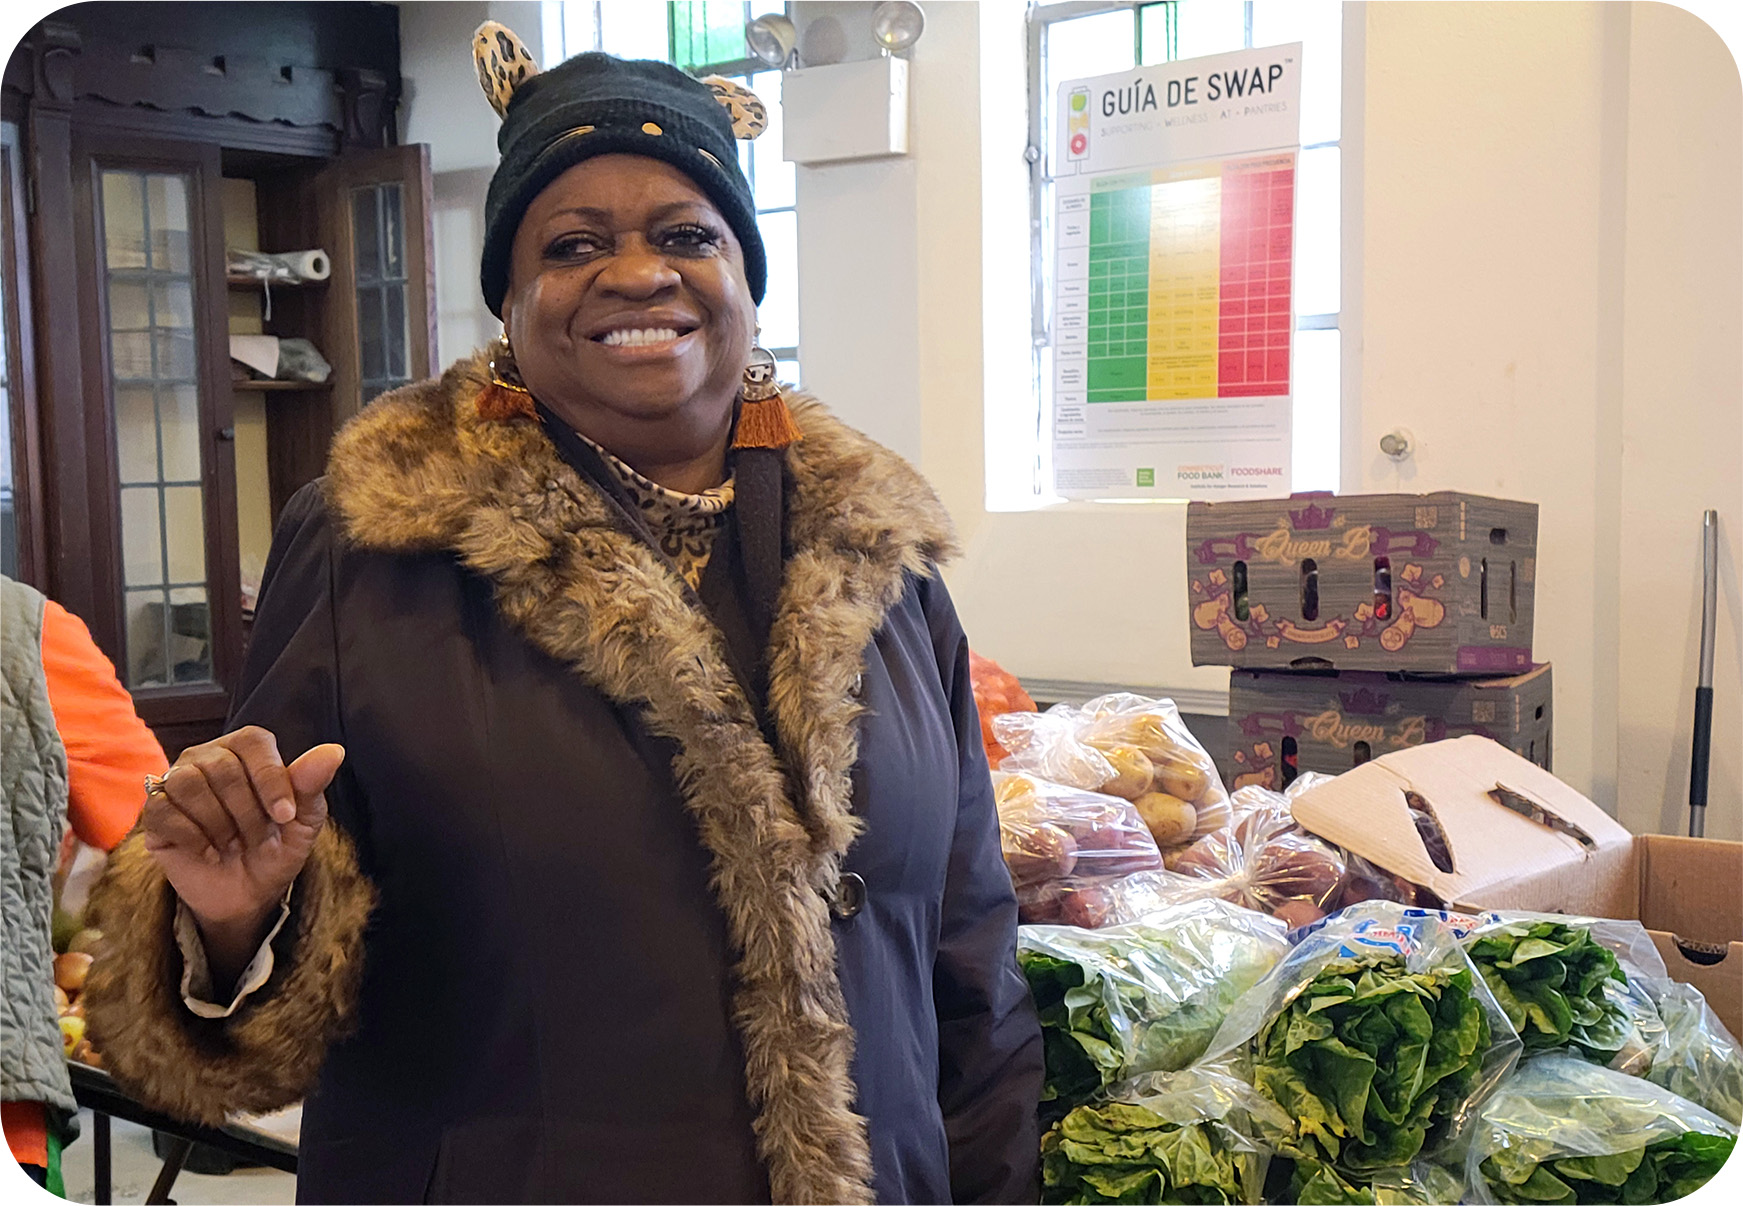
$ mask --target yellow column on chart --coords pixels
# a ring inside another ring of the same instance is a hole
[[[1221,171],[1219,163],[1160,170],[1153,175],[1149,253],[1149,288],[1147,362],[1147,396],[1153,400],[1217,397],[1217,375],[1220,263]]]

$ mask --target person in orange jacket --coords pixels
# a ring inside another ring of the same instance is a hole
[[[2,578],[4,594],[7,755],[24,761],[24,768],[7,768],[5,792],[15,828],[32,819],[22,797],[27,789],[15,777],[35,764],[44,770],[36,781],[51,812],[59,805],[77,838],[102,851],[113,849],[134,826],[144,802],[143,778],[165,772],[168,762],[158,741],[136,712],[131,697],[80,619],[28,587]],[[9,1062],[0,1089],[0,1119],[13,1156],[39,1184],[48,1184],[59,1160],[51,1160],[49,1110],[45,1101],[29,1099],[27,1087],[15,1083]],[[44,694],[65,760],[64,801],[55,801],[59,780],[47,734],[15,731],[35,720],[42,699]],[[51,937],[46,925],[26,931],[7,916],[8,944],[41,943],[52,959]],[[4,989],[9,1000],[26,1001],[49,990],[48,986],[7,984]],[[58,851],[59,818],[49,818],[54,834],[36,833]],[[8,959],[8,970],[34,966],[30,960]],[[16,866],[5,868],[8,880],[31,873]],[[29,885],[29,896],[41,895],[42,885]]]

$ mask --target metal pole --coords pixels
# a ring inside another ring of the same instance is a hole
[[[1713,697],[1712,683],[1716,618],[1718,559],[1718,511],[1710,509],[1705,512],[1703,522],[1703,587],[1701,641],[1698,685],[1696,692],[1689,797],[1690,809],[1689,832],[1690,837],[1703,837],[1708,791]]]

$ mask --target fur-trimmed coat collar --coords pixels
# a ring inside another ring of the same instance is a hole
[[[812,399],[789,394],[788,403],[805,438],[787,452],[785,519],[788,557],[768,653],[768,707],[780,748],[771,749],[726,657],[723,638],[656,552],[617,524],[605,499],[562,460],[536,420],[480,420],[473,402],[489,379],[478,358],[457,363],[437,382],[402,390],[371,405],[334,441],[326,492],[346,538],[359,547],[390,552],[449,551],[492,583],[501,613],[535,644],[622,705],[640,708],[649,730],[678,743],[674,771],[711,861],[712,888],[727,921],[737,960],[735,1010],[759,1148],[776,1202],[871,1200],[871,1163],[863,1119],[853,1111],[852,1033],[837,976],[829,907],[843,857],[859,830],[850,795],[858,745],[855,687],[867,646],[913,575],[926,575],[954,549],[949,521],[929,486],[907,463],[835,419]]]

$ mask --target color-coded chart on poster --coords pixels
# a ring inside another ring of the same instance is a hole
[[[1144,174],[1097,179],[1090,194],[1087,236],[1087,403],[1276,395],[1289,394],[1294,153],[1285,153],[1180,166]]]
[[[1050,300],[1046,329],[1045,411],[1054,491],[1065,498],[1121,500],[1287,496],[1292,465],[1294,224],[1299,150],[1300,44],[1291,44],[1160,64],[1058,84],[1043,186],[1050,190]]]

